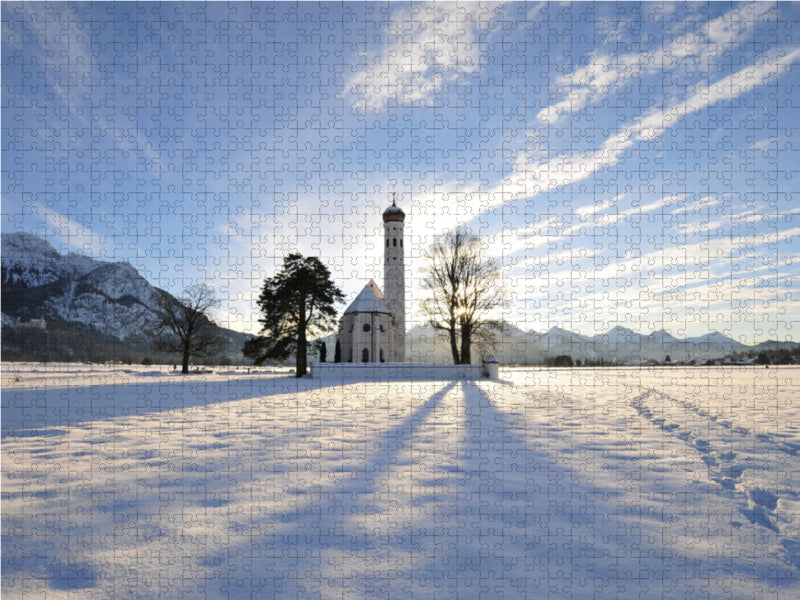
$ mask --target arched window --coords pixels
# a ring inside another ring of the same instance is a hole
[[[386,243],[386,247],[389,247],[389,240],[387,237]]]
[[[362,362],[365,363],[369,362],[369,350],[365,347],[362,351]]]
[[[396,247],[397,245],[397,239],[395,238],[393,238],[393,246]]]
[[[382,347],[379,352],[379,359],[381,363],[384,363],[385,361],[384,356],[384,352]]]

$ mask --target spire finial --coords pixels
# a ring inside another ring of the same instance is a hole
[[[393,198],[393,202],[392,206],[396,206],[396,192],[392,192]]]

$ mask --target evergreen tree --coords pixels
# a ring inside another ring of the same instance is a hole
[[[299,254],[291,254],[284,258],[282,271],[265,281],[258,302],[262,315],[259,320],[262,325],[261,335],[245,344],[242,353],[259,365],[270,359],[285,360],[294,352],[296,357],[296,376],[301,377],[307,373],[307,340],[309,335],[323,335],[334,329],[336,313],[334,305],[344,300],[344,296],[339,288],[334,285],[330,278],[330,272],[317,257],[304,257]]]

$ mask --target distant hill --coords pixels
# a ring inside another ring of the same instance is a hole
[[[46,240],[27,233],[2,234],[0,277],[2,284],[2,360],[118,360],[139,362],[147,356],[152,360],[174,362],[174,356],[153,353],[153,330],[160,319],[156,299],[159,292],[127,262],[108,262],[73,253],[62,255]],[[242,361],[241,347],[250,336],[219,327],[218,332],[225,342],[217,360]]]

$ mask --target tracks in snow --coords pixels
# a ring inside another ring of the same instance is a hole
[[[642,418],[668,435],[682,441],[689,449],[698,453],[703,463],[707,466],[709,479],[720,487],[722,493],[732,494],[741,514],[754,524],[766,528],[778,536],[788,562],[800,568],[800,545],[796,542],[800,528],[797,513],[792,507],[800,506],[800,492],[781,486],[780,472],[788,467],[786,463],[796,461],[800,451],[800,446],[786,442],[773,434],[757,433],[753,429],[734,423],[688,401],[675,398],[654,389],[648,389],[631,400],[630,404]]]

